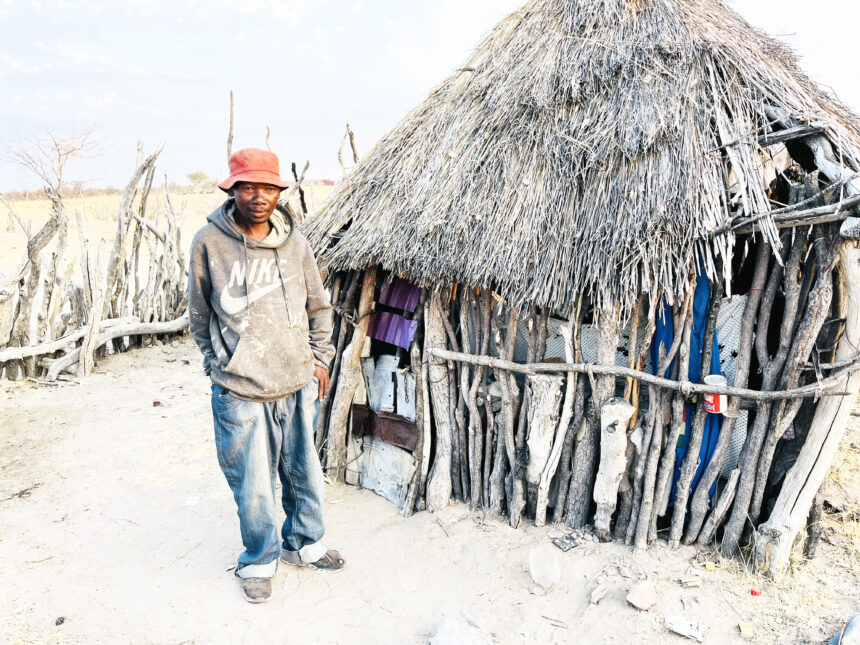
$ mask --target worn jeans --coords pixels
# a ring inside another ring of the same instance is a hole
[[[318,384],[315,379],[300,391],[273,402],[255,402],[236,398],[219,385],[212,385],[212,405],[218,462],[232,491],[237,505],[244,551],[239,557],[236,573],[240,577],[271,577],[275,572],[282,547],[291,562],[314,562],[326,553],[321,541],[324,531],[322,508],[323,494],[323,475],[314,444],[314,426],[319,413]],[[280,478],[282,489],[282,504],[286,517],[281,529],[281,541],[277,534],[278,514],[276,498],[276,477]]]

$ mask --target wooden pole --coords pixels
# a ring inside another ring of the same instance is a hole
[[[577,376],[575,372],[568,372],[565,381],[565,392],[561,415],[553,436],[551,452],[539,479],[535,515],[535,526],[544,526],[550,483],[557,469],[564,448],[566,435],[573,415],[577,384]],[[574,328],[574,320],[572,316],[567,325],[561,326],[560,331],[565,343],[565,357],[567,362],[573,362],[574,358],[573,340]]]
[[[450,413],[453,419],[452,432],[452,464],[453,494],[464,502],[468,502],[470,486],[469,469],[467,460],[468,452],[468,423],[466,417],[466,399],[468,390],[463,388],[463,372],[469,369],[467,365],[458,363],[450,371],[449,391],[451,408]],[[450,322],[450,310],[441,306],[446,299],[440,296],[441,320],[447,336],[450,347],[456,351],[459,346],[456,334]],[[466,347],[470,341],[466,332],[465,312],[457,305],[458,316],[461,329],[461,340]],[[456,286],[446,301],[450,304],[456,304]]]
[[[829,313],[833,294],[832,271],[838,257],[836,249],[830,249],[829,256],[820,258],[815,285],[809,296],[807,310],[797,329],[793,335],[793,344],[784,365],[780,383],[780,387],[791,387],[797,384],[802,371],[803,365],[814,349],[816,340]],[[799,410],[800,402],[796,400],[791,402],[783,401],[777,404],[771,416],[771,425],[765,439],[759,459],[749,514],[751,526],[757,526],[765,489],[777,443]],[[827,242],[819,240],[822,246]],[[822,255],[829,255],[826,251]]]
[[[595,533],[601,543],[611,541],[610,521],[616,507],[619,486],[623,472],[627,465],[626,452],[628,441],[626,432],[629,419],[633,412],[633,406],[624,398],[614,397],[607,400],[602,406],[600,413],[600,449],[599,466],[593,490],[593,498],[596,504],[596,512],[594,520]]]
[[[177,333],[188,327],[188,317],[187,312],[178,318],[170,321],[158,322],[141,322],[134,318],[102,320],[98,327],[99,331],[90,347],[94,351],[109,341],[126,336],[161,334]],[[77,364],[79,368],[83,345],[57,359],[44,358],[40,361],[41,365],[48,368],[46,381],[54,381],[62,371],[71,371]],[[87,326],[88,334],[92,328]]]
[[[666,443],[666,447],[661,456],[657,476],[656,488],[654,498],[655,503],[652,514],[652,525],[657,517],[665,514],[668,503],[670,488],[673,478],[678,440],[685,427],[684,413],[686,401],[684,392],[677,392],[672,396],[670,428]],[[691,339],[693,310],[691,298],[687,305],[683,316],[679,316],[681,323],[675,327],[682,339],[678,352],[678,362],[677,366],[678,380],[687,381],[689,374],[689,354]],[[692,293],[695,289],[695,278],[690,287]],[[652,537],[649,528],[649,540]]]
[[[729,386],[707,385],[668,379],[620,366],[614,367],[599,364],[577,363],[542,363],[524,364],[496,358],[461,353],[438,349],[433,349],[429,354],[440,359],[461,362],[524,374],[555,373],[572,371],[586,374],[590,372],[594,375],[608,375],[623,379],[630,375],[642,382],[676,392],[683,391],[692,394],[709,393],[730,395],[754,401],[765,401],[769,402],[797,398],[813,398],[823,396],[843,397],[849,394],[839,389],[838,385],[844,385],[844,375],[860,370],[860,360],[856,356],[844,367],[818,382],[784,390],[761,391]]]
[[[132,204],[140,181],[153,165],[163,149],[163,145],[157,148],[154,153],[139,164],[127,185],[121,198],[117,218],[117,229],[111,253],[108,262],[106,278],[104,283],[105,293],[101,316],[108,317],[115,312],[118,294],[121,289],[121,271],[128,252],[131,239],[129,235],[129,224],[132,219]]]
[[[631,395],[634,411],[630,421],[631,436],[636,435],[637,452],[630,493],[630,507],[629,516],[624,516],[627,524],[624,539],[627,544],[633,544],[635,537],[642,500],[642,485],[644,481],[645,465],[653,431],[653,414],[649,415],[642,423],[638,421],[640,389],[641,385],[639,380],[634,380]],[[642,345],[637,358],[637,370],[642,370],[647,359],[659,315],[658,308],[663,300],[662,295],[658,293],[650,303],[649,314]],[[661,353],[658,346],[658,355],[663,356],[666,352]]]
[[[336,351],[332,366],[330,382],[330,389],[331,395],[323,402],[317,434],[315,441],[315,448],[320,455],[329,426],[328,422],[334,400],[334,393],[338,387],[339,377],[342,361],[342,356],[346,346],[346,341],[348,334],[352,329],[348,317],[354,313],[356,292],[359,282],[359,274],[354,270],[349,272],[349,280],[342,299],[337,310],[337,337],[335,346]]]
[[[669,539],[669,546],[676,549],[682,536],[692,481],[700,462],[699,456],[707,413],[704,407],[704,398],[700,396],[687,440],[687,448],[686,455],[681,465],[678,484],[675,493],[674,512],[672,518]],[[710,373],[714,333],[723,295],[723,283],[721,279],[717,279],[712,289],[709,315],[704,329],[700,380]]]
[[[789,248],[788,236],[784,235],[784,246],[790,250],[783,266],[774,265],[762,298],[757,325],[756,346],[758,360],[762,370],[762,390],[775,390],[791,345],[799,294],[795,279],[806,237],[799,234]],[[730,517],[724,531],[721,550],[725,555],[735,555],[741,546],[741,538],[748,521],[756,474],[756,468],[769,424],[772,406],[771,402],[760,402],[757,407],[755,419],[747,437],[739,459],[740,476]],[[775,355],[771,356],[767,343],[767,333],[774,301],[784,276],[790,276],[785,282],[786,296],[778,347]],[[794,192],[790,201],[797,201]]]
[[[44,343],[23,347],[6,347],[0,351],[0,363],[11,360],[20,360],[27,357],[45,356],[63,350],[74,348],[75,344],[87,334],[88,327],[84,326],[60,338]],[[99,327],[100,332],[112,326],[141,322],[135,317],[125,317],[123,318],[102,320]]]
[[[534,487],[527,484],[526,477],[527,456],[526,437],[528,433],[529,415],[529,406],[531,402],[531,397],[528,391],[528,377],[519,401],[519,411],[515,434],[515,443],[518,462],[516,469],[512,469],[512,477],[519,477],[523,482],[524,502],[528,505],[529,497],[534,498]],[[527,356],[527,362],[534,362],[536,358],[538,339],[539,334],[537,324],[538,317],[536,308],[532,305],[525,305],[525,315],[528,335]]]
[[[627,542],[628,529],[630,529],[633,507],[633,489],[630,482],[630,470],[635,469],[642,456],[642,448],[643,434],[642,427],[638,426],[627,434],[627,445],[625,453],[625,463],[618,489],[619,493],[618,510],[615,524],[614,539]],[[635,529],[634,527],[631,542],[635,537]]]
[[[360,158],[357,149],[354,133],[349,122],[346,123],[346,128],[353,157],[354,164],[358,163]]]
[[[422,420],[424,441],[422,447],[422,460],[423,466],[421,470],[421,478],[419,482],[418,501],[419,505],[423,499],[426,506],[426,494],[428,478],[428,468],[431,461],[431,457],[432,415],[429,389],[427,386],[429,383],[429,369],[427,361],[422,360],[421,369],[423,384],[421,401],[416,400],[416,405],[420,404],[422,406],[423,414]]]
[[[461,499],[465,504],[469,501],[471,484],[468,460],[469,451],[468,422],[466,407],[466,400],[468,396],[468,388],[464,388],[463,376],[466,372],[466,383],[468,383],[469,366],[465,364],[458,364],[455,369],[458,379],[455,384],[456,398],[456,405],[453,410],[454,414],[456,432],[455,449],[452,449],[452,457],[455,465],[453,472],[459,474],[459,489],[461,493]],[[448,312],[444,312],[443,320],[448,321]],[[461,308],[457,306],[457,314],[462,314]],[[460,323],[463,327],[466,323],[461,319]],[[462,341],[468,342],[467,338]]]
[[[474,377],[470,379],[470,371],[468,366],[464,364],[460,371],[460,390],[461,398],[468,412],[468,419],[463,418],[466,425],[466,441],[463,447],[465,454],[460,455],[461,463],[465,463],[468,483],[468,489],[467,500],[470,510],[474,512],[479,507],[481,491],[481,464],[479,460],[480,454],[477,447],[478,441],[483,432],[477,405],[477,389],[482,377],[483,367],[476,365]],[[468,326],[469,307],[473,304],[470,298],[471,289],[462,286],[459,296],[459,308],[460,331],[462,346],[465,351],[470,351],[471,342]],[[475,339],[476,343],[475,351],[478,352],[481,340],[477,327],[480,327],[480,319],[477,320]]]
[[[483,504],[486,509],[491,507],[490,491],[492,467],[494,455],[495,437],[495,416],[492,407],[488,390],[489,385],[488,370],[484,369],[482,381],[483,395],[483,403],[486,420],[486,432],[484,446],[483,481]],[[481,291],[479,304],[482,327],[481,338],[482,338],[481,353],[486,356],[489,352],[489,345],[491,337],[492,292],[486,288]]]
[[[59,212],[57,228],[57,242],[48,265],[48,269],[44,278],[42,302],[37,317],[38,324],[37,341],[47,341],[53,339],[53,318],[50,312],[59,308],[60,302],[63,298],[64,279],[57,285],[57,279],[59,268],[65,254],[68,230],[68,218],[59,196],[52,196],[53,208]]]
[[[638,502],[637,522],[634,535],[634,543],[637,549],[643,549],[651,537],[656,538],[656,503],[660,498],[656,497],[658,464],[662,452],[668,452],[663,450],[664,416],[664,402],[668,401],[668,393],[659,390],[653,386],[649,386],[649,401],[656,403],[653,426],[643,439],[640,464],[644,461],[640,483],[641,498]],[[692,280],[682,306],[674,306],[673,323],[675,329],[684,329],[684,333],[676,334],[670,347],[667,352],[662,344],[659,348],[658,374],[666,374],[685,341],[689,347],[689,338],[684,322],[692,311],[695,286]],[[680,372],[680,365],[674,370]]]
[[[376,284],[377,266],[372,266],[365,269],[358,309],[358,317],[352,340],[343,353],[339,382],[334,398],[329,424],[327,443],[327,470],[334,481],[343,482],[345,477],[346,459],[346,427],[353,398],[357,387],[362,376],[359,361],[366,336],[370,313],[373,308],[374,289]]]
[[[729,230],[739,235],[753,232],[758,227],[757,223],[769,216],[778,229],[783,229],[820,224],[845,220],[849,213],[860,204],[860,195],[855,195],[836,204],[817,207],[788,213],[782,212],[765,213],[739,219],[736,223],[730,223],[711,233],[712,238]]]
[[[564,378],[559,375],[551,375],[541,374],[526,377],[526,396],[530,399],[528,408],[526,428],[527,433],[526,444],[528,448],[528,459],[525,471],[526,482],[534,487],[541,483],[544,470],[550,460],[550,453],[553,447],[553,440],[557,432],[559,420],[559,405],[561,401]]]
[[[291,166],[291,170],[298,189],[300,204],[302,211],[302,219],[308,216],[308,210],[306,204],[304,191],[301,186],[298,174],[297,173],[296,163],[292,161]],[[306,164],[306,168],[307,168],[309,164]],[[298,225],[302,222],[297,222]]]
[[[574,440],[582,423],[584,417],[585,379],[576,377],[575,382],[569,377],[577,372],[568,372],[568,383],[573,399],[573,406],[572,419],[564,430],[563,441],[558,468],[556,494],[551,521],[556,524],[562,520],[566,504],[571,471]],[[572,354],[567,362],[582,362],[581,348],[582,320],[582,297],[581,294],[576,307],[571,330]],[[566,355],[569,349],[565,346]]]
[[[575,443],[580,435],[585,432],[584,426],[586,422],[585,416],[586,408],[587,379],[578,377],[574,398],[574,406],[573,419],[566,430],[558,474],[558,490],[552,517],[552,523],[562,522],[566,509],[572,471],[572,460]]]
[[[501,416],[505,450],[510,470],[509,475],[511,482],[511,495],[508,501],[509,524],[514,528],[518,526],[525,503],[523,481],[517,472],[519,467],[517,455],[515,434],[517,403],[519,394],[517,386],[512,374],[504,369],[498,369],[497,374],[502,393],[502,401]],[[506,336],[503,340],[499,330],[493,322],[493,330],[494,340],[501,356],[507,360],[513,357],[519,321],[520,307],[509,306]]]
[[[424,350],[425,361],[429,359],[428,372],[428,387],[432,404],[432,415],[435,422],[436,436],[433,464],[426,486],[425,496],[427,509],[432,512],[447,508],[452,492],[451,469],[451,442],[450,409],[451,405],[448,379],[449,375],[444,360],[435,355],[435,348],[445,348],[445,332],[442,320],[441,294],[437,291],[431,295],[425,307],[424,319],[425,323]]]
[[[787,569],[790,554],[795,538],[806,522],[811,504],[828,473],[839,445],[860,387],[860,371],[844,376],[841,389],[849,393],[844,397],[830,397],[819,402],[809,429],[806,440],[794,465],[786,475],[782,488],[768,520],[758,528],[755,543],[754,563],[757,570],[775,576]],[[843,282],[847,294],[846,319],[844,332],[837,348],[836,361],[855,354],[860,342],[860,272],[860,243],[854,239],[844,241],[840,247],[839,279]]]
[[[663,434],[664,428],[663,405],[665,393],[653,386],[649,386],[649,401],[653,401],[649,416],[649,428],[644,435],[640,455],[639,463],[644,463],[640,488],[640,498],[638,504],[633,542],[636,549],[643,549],[647,544],[655,498],[655,484],[658,460],[663,448]],[[628,535],[632,527],[628,525]]]
[[[478,408],[477,400],[479,387],[484,380],[485,367],[477,366],[469,390],[468,405],[470,417],[469,423],[470,441],[470,452],[469,457],[470,463],[471,483],[470,510],[474,512],[482,504],[484,487],[489,483],[483,477],[484,427]],[[476,350],[483,354],[487,354],[489,347],[489,334],[485,333],[479,305],[474,290],[468,290],[469,305],[476,315]],[[464,289],[462,298],[464,303],[468,291]]]
[[[592,414],[581,437],[576,444],[565,522],[571,528],[580,528],[586,525],[593,490],[599,447],[599,429],[598,420],[600,408],[606,400],[613,396],[615,382],[610,374],[600,375],[596,383],[596,389],[593,393],[595,401]],[[600,309],[597,327],[598,334],[597,347],[597,364],[604,367],[614,367],[616,362],[616,354],[618,343],[619,308],[610,305]]]
[[[459,409],[459,398],[457,383],[463,364],[447,361],[445,365],[446,369],[445,381],[448,386],[448,396],[449,406],[448,410],[451,448],[450,468],[451,472],[452,492],[453,497],[462,501],[466,499],[464,491],[465,490],[461,476],[462,472],[460,455],[464,454],[462,446],[461,437],[463,419]],[[442,311],[442,317],[445,321],[446,314]]]
[[[227,157],[228,163],[233,152],[232,148],[234,128],[234,94],[231,89],[229,92],[229,125],[227,141]]]
[[[504,436],[504,419],[502,414],[494,415],[494,456],[489,486],[490,508],[492,513],[498,517],[502,517],[506,506],[506,497],[505,480],[507,468],[507,454]]]
[[[422,473],[426,471],[428,465],[424,458],[424,442],[430,442],[430,434],[425,434],[424,391],[426,384],[423,377],[423,369],[420,345],[417,332],[410,346],[410,370],[415,376],[415,421],[418,433],[416,446],[414,452],[416,459],[416,468],[408,489],[405,502],[401,512],[402,517],[410,517],[414,511],[418,495],[421,488]],[[415,317],[420,328],[422,323],[426,290],[422,290]]]
[[[692,538],[703,544],[708,544],[714,536],[712,532],[705,533],[702,526],[709,507],[709,492],[721,469],[728,449],[737,419],[733,413],[739,410],[741,399],[733,396],[728,402],[730,414],[725,416],[722,428],[710,462],[705,469],[691,499],[685,544],[689,544]],[[755,319],[766,278],[770,255],[770,247],[760,239],[757,251],[753,279],[747,297],[741,322],[735,371],[734,386],[743,388],[747,385],[753,345],[753,330]],[[714,530],[719,527],[715,524]]]
[[[633,369],[637,369],[637,353],[638,331],[640,312],[642,305],[645,300],[645,296],[643,294],[637,301],[631,317],[628,341],[628,368]],[[624,397],[627,401],[632,403],[634,379],[628,376],[625,382]],[[636,425],[632,414],[630,421],[632,424],[631,428]],[[573,362],[570,358],[567,362]]]
[[[26,250],[29,263],[29,271],[24,282],[24,288],[18,299],[18,312],[12,327],[9,345],[16,346],[24,346],[39,342],[35,330],[31,326],[31,315],[43,268],[41,258],[41,253],[44,248],[53,238],[58,228],[60,220],[64,216],[60,210],[55,207],[45,225],[33,236],[28,241]],[[11,380],[17,379],[19,367],[21,367],[26,377],[36,377],[35,364],[32,358],[25,358],[22,364],[16,361],[7,365],[7,377]]]
[[[715,501],[715,506],[705,522],[699,535],[699,543],[704,545],[710,543],[710,537],[707,541],[701,536],[713,536],[725,518],[731,506],[734,496],[740,472],[738,468],[733,469],[725,486]]]

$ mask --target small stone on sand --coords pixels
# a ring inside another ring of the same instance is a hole
[[[631,586],[626,597],[628,603],[640,610],[645,611],[651,608],[656,603],[656,594],[653,583],[646,580],[637,583]]]

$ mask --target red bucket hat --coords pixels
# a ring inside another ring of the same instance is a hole
[[[281,178],[279,171],[279,159],[274,153],[264,150],[252,148],[246,148],[237,151],[229,159],[230,176],[217,185],[223,190],[228,191],[238,182],[260,183],[274,185],[282,189],[286,188],[289,184]]]

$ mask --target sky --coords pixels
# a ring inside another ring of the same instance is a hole
[[[96,146],[86,158],[70,162],[66,177],[93,186],[123,186],[133,171],[138,139],[148,152],[164,142],[159,166],[174,181],[188,184],[187,173],[201,170],[216,178],[225,176],[230,89],[235,93],[234,147],[264,147],[267,124],[271,129],[271,143],[285,167],[310,161],[309,178],[341,178],[337,153],[347,120],[353,126],[360,155],[467,58],[491,28],[523,0],[5,0],[0,0],[0,23],[6,27],[0,45],[0,142],[13,146],[52,133],[60,136],[94,127]],[[787,42],[800,56],[802,67],[818,82],[829,87],[852,109],[860,113],[860,73],[856,64],[856,25],[860,24],[860,4],[845,0],[826,0],[812,4],[795,0],[729,0],[729,4],[755,25]],[[0,191],[39,187],[38,181],[18,166],[0,158]]]

